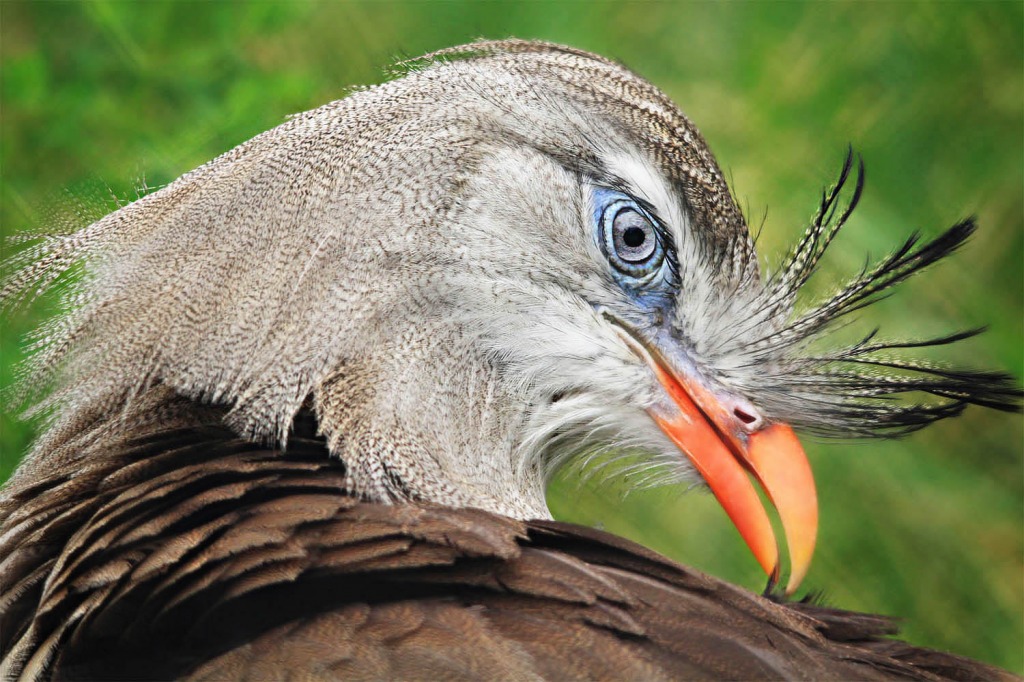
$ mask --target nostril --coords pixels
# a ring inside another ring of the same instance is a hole
[[[758,420],[757,416],[749,413],[737,406],[734,410],[734,415],[741,421],[745,424],[750,425]]]
[[[740,399],[736,399],[732,404],[732,410],[734,417],[742,424],[742,429],[749,433],[753,433],[761,429],[765,423],[764,419],[759,410],[747,401]]]

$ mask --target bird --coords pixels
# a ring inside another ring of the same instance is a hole
[[[966,219],[929,241],[916,235],[812,305],[796,298],[861,198],[865,173],[851,151],[803,236],[775,271],[762,269],[750,230],[707,143],[692,122],[656,87],[611,59],[552,43],[507,39],[447,48],[401,64],[393,79],[298,115],[76,232],[45,237],[16,255],[0,296],[7,309],[45,290],[58,292],[61,310],[38,330],[21,387],[45,428],[0,494],[0,664],[4,679],[1013,679],[986,664],[900,642],[893,620],[792,598],[809,568],[816,541],[818,493],[796,432],[842,437],[901,436],[974,406],[1018,410],[1022,391],[1007,373],[927,364],[905,351],[962,342],[975,330],[920,341],[869,334],[855,342],[832,342],[830,332],[908,278],[956,251],[976,228]],[[747,591],[603,531],[554,521],[545,503],[545,484],[560,466],[612,460],[650,485],[701,485],[716,497],[768,577],[764,594]],[[785,566],[759,487],[777,511],[789,559]]]

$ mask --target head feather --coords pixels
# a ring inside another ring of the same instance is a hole
[[[958,250],[977,228],[972,218],[961,221],[933,239],[925,241],[915,232],[890,254],[874,264],[866,264],[858,274],[821,301],[804,309],[795,309],[797,295],[816,272],[828,247],[847,223],[862,194],[865,176],[863,162],[858,161],[854,189],[845,204],[841,198],[854,170],[853,150],[847,154],[837,183],[823,193],[819,209],[806,232],[748,308],[749,326],[734,335],[738,347],[732,367],[757,371],[756,385],[750,380],[747,392],[775,417],[825,436],[896,436],[906,434],[941,419],[959,414],[969,403],[1006,411],[1019,411],[1022,392],[1010,375],[999,372],[956,368],[900,356],[896,351],[944,346],[973,337],[982,330],[970,330],[923,340],[876,340],[877,329],[856,343],[818,351],[843,319],[891,295],[894,287]],[[939,400],[913,399],[923,393]]]

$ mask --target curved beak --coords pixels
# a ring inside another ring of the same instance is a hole
[[[729,409],[727,398],[720,397],[697,378],[673,369],[656,353],[651,352],[633,336],[630,345],[648,364],[671,401],[651,408],[649,413],[662,430],[692,462],[730,518],[773,584],[778,581],[780,574],[778,546],[768,515],[748,475],[756,479],[778,512],[785,534],[790,556],[790,572],[785,593],[793,594],[809,569],[816,541],[818,517],[816,489],[808,460],[793,430],[788,425],[755,423],[741,410]]]

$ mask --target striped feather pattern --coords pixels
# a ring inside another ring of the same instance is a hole
[[[0,512],[8,531],[0,543],[3,596],[4,676],[43,679],[648,679],[994,679],[1001,672],[952,656],[918,649],[884,637],[894,631],[890,620],[804,604],[780,604],[685,568],[628,541],[598,531],[552,521],[522,522],[479,510],[420,505],[391,506],[361,502],[346,491],[344,466],[329,457],[312,417],[304,412],[285,453],[246,442],[218,424],[223,410],[207,409],[202,424],[175,428],[144,427],[84,480],[59,479],[14,492]]]

